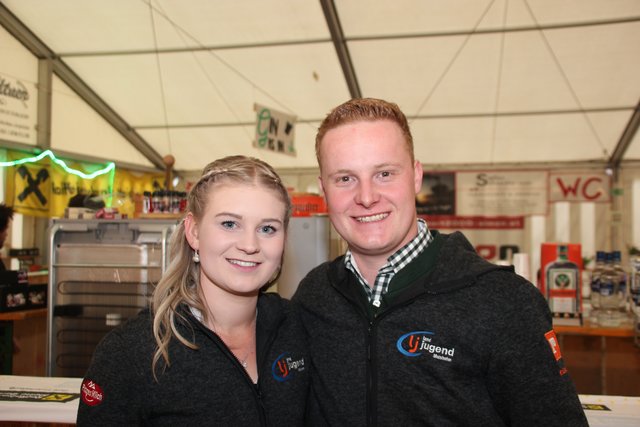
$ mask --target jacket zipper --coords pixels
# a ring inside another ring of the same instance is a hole
[[[375,339],[375,334],[377,325],[382,317],[395,310],[405,306],[412,302],[419,295],[415,295],[410,299],[386,308],[383,311],[374,313],[371,320],[366,310],[362,310],[361,304],[343,291],[340,287],[334,285],[334,288],[360,313],[367,324],[366,343],[366,353],[367,357],[366,366],[366,391],[365,402],[367,410],[366,422],[368,427],[375,427],[377,424],[376,409],[377,411],[377,378],[375,366],[376,357],[375,350],[372,345]],[[418,294],[420,295],[425,294],[434,295],[437,293],[426,290]]]
[[[376,410],[375,371],[374,363],[375,355],[373,354],[374,350],[372,344],[374,341],[373,332],[374,334],[374,328],[373,321],[370,321],[368,325],[367,338],[367,394],[366,398],[367,410],[367,426],[371,427],[375,426],[375,417],[374,415]]]
[[[399,304],[389,307],[383,311],[373,314],[373,319],[368,322],[366,343],[367,349],[367,394],[366,399],[367,413],[367,426],[372,427],[377,427],[377,370],[375,369],[376,359],[375,343],[376,337],[377,325],[382,317],[395,310],[409,304],[413,300],[409,300]],[[425,292],[428,294],[434,294],[430,292]]]
[[[229,360],[231,360],[241,372],[253,393],[257,407],[258,414],[260,419],[260,426],[267,427],[267,414],[260,388],[260,384],[262,376],[261,361],[263,361],[262,355],[257,355],[257,345],[256,348],[256,359],[258,375],[258,381],[255,385],[252,379],[235,354],[231,351],[223,340],[216,333],[205,328],[200,322],[196,320],[196,323],[201,330],[207,335],[213,335],[217,341],[218,346]],[[271,334],[266,342],[264,354],[266,354],[275,338],[275,334]]]

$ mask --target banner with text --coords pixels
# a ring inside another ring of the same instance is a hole
[[[0,74],[0,140],[4,140],[29,144],[35,144],[37,140],[36,130],[37,116],[37,89],[32,85],[15,78]]]
[[[584,202],[607,203],[611,201],[610,197],[611,177],[604,173],[584,172],[560,173],[550,172],[549,185],[550,188],[549,201],[554,202],[566,201],[571,202]]]
[[[296,116],[286,114],[258,104],[254,104],[254,109],[256,112],[256,133],[254,143],[254,147],[288,155],[296,156],[295,143],[295,126]]]
[[[106,206],[119,208],[119,212],[132,217],[135,211],[135,198],[143,192],[161,188],[164,180],[164,174],[134,172],[120,169],[91,179],[86,179],[67,172],[46,157],[37,162],[17,164],[5,168],[6,196],[6,203],[13,206],[16,212],[26,215],[44,217],[62,217],[72,198],[77,195],[98,196],[104,200]],[[104,165],[69,161],[64,161],[68,167],[89,174],[104,167]],[[23,152],[7,151],[7,161],[21,160],[26,156]]]
[[[461,216],[513,216],[546,215],[548,211],[548,188],[547,183],[548,171],[465,171],[456,173],[456,215]]]

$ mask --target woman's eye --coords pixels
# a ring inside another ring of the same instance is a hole
[[[237,224],[233,221],[229,221],[231,220],[227,221],[223,221],[221,224],[223,228],[232,229],[236,228]]]
[[[272,234],[276,232],[278,230],[273,226],[269,225],[265,225],[260,228],[260,232],[267,234]]]
[[[279,230],[278,229],[272,225],[264,225],[259,229],[260,233],[267,234],[272,234]]]

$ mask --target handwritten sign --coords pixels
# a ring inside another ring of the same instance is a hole
[[[288,155],[296,156],[295,143],[295,126],[296,116],[289,115],[255,103],[254,108],[256,112],[256,133],[254,143],[254,147]]]

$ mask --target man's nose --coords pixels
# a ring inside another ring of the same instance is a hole
[[[358,187],[356,197],[356,203],[357,203],[365,207],[369,207],[376,203],[379,199],[379,193],[375,185],[368,181],[361,181]]]

